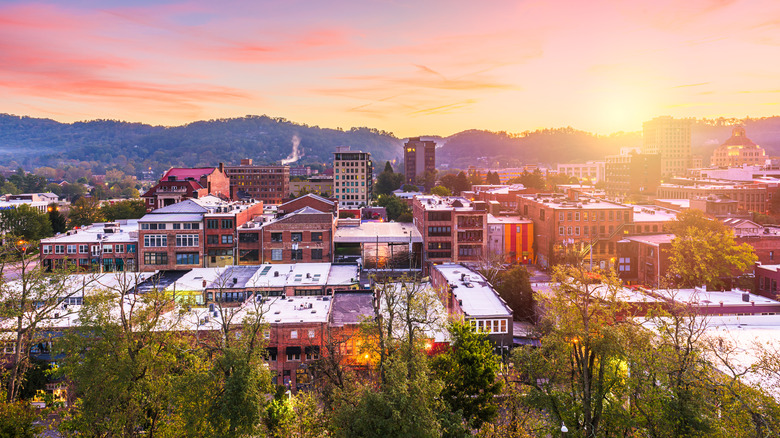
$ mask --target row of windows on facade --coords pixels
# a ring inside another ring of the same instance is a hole
[[[570,212],[559,212],[559,221],[567,220],[568,221],[580,221],[582,217],[582,221],[597,221],[597,216],[596,212],[582,212],[582,216],[578,211],[573,212],[569,211]],[[598,211],[598,219],[599,221],[620,219],[620,213],[613,210],[605,211]],[[629,220],[629,212],[625,211],[623,213],[623,221],[628,222]]]
[[[565,227],[563,226],[559,226],[559,235],[569,235],[580,236],[580,227],[576,226],[572,227],[572,226]],[[581,235],[588,236],[590,231],[590,235],[595,237],[597,234],[597,226],[588,227],[586,226],[582,228],[583,234]],[[603,236],[607,234],[612,234],[614,231],[614,226],[610,225],[608,229],[608,233],[605,232],[605,225],[598,226],[598,235]]]
[[[168,254],[163,252],[146,252],[144,255],[144,265],[168,265]],[[199,253],[176,253],[175,256],[177,265],[196,265],[200,264]]]
[[[80,258],[78,259],[71,259],[67,261],[69,265],[74,266],[77,264],[82,267],[92,267],[96,270],[101,263],[104,271],[113,271],[115,267],[117,270],[123,270],[126,266],[128,270],[133,270],[135,263],[133,258],[124,259],[120,258],[103,258],[100,260],[96,259]],[[54,259],[54,265],[58,268],[63,268],[63,259]],[[52,267],[52,260],[47,259],[43,261],[45,267]]]
[[[191,223],[170,223],[172,224],[162,223],[141,223],[141,230],[164,230],[169,229],[178,230],[182,229],[187,230],[195,230],[200,229],[200,223],[196,222]],[[168,229],[168,225],[172,226]]]
[[[91,253],[94,255],[99,255],[102,253],[124,253],[126,248],[127,253],[136,253],[136,244],[120,244],[102,245],[102,249],[100,245],[76,244],[70,244],[66,245],[62,244],[57,244],[55,245],[43,245],[42,250],[43,254],[52,254],[52,247],[54,250],[54,254],[86,254]]]
[[[199,235],[195,234],[176,234],[175,239],[176,247],[199,247]],[[168,235],[162,234],[152,234],[144,236],[144,247],[168,247]],[[232,235],[228,235],[230,238],[232,243]]]
[[[357,188],[353,189],[347,188],[338,189],[340,188],[335,188],[335,193],[364,193],[366,189],[362,188],[358,189]]]
[[[337,181],[334,183],[336,187],[343,186],[353,187],[361,186],[365,186],[365,181],[360,181],[360,184],[358,184],[358,181],[347,181],[341,183]]]
[[[290,241],[295,242],[299,242],[303,241],[303,232],[290,232]],[[271,232],[271,242],[283,242],[283,232]],[[311,232],[311,237],[310,241],[315,242],[321,242],[323,234],[322,232]]]

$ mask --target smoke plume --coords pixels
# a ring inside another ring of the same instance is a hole
[[[296,133],[292,138],[292,151],[287,158],[281,160],[281,165],[286,165],[297,161],[303,157],[303,152],[302,148],[299,148],[300,143],[300,139]]]

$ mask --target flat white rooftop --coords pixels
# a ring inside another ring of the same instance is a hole
[[[445,278],[453,290],[452,291],[467,317],[479,318],[486,317],[511,317],[511,311],[497,293],[481,275],[459,264],[443,264],[434,266]]]

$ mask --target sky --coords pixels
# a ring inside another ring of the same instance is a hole
[[[79,0],[40,2],[0,0],[0,113],[50,118],[65,122],[98,119],[114,119],[162,125],[180,125],[193,121],[263,114],[327,128],[366,126],[395,133],[399,137],[452,134],[469,128],[512,132],[568,126],[601,134],[641,130],[642,122],[662,114],[677,117],[760,117],[780,114],[780,1],[684,0],[622,1],[600,0],[577,1],[337,0],[219,1]]]

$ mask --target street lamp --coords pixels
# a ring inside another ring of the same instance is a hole
[[[566,427],[565,422],[562,421],[562,425],[560,431],[561,431],[563,435],[563,433],[567,433],[568,432],[568,428]]]

